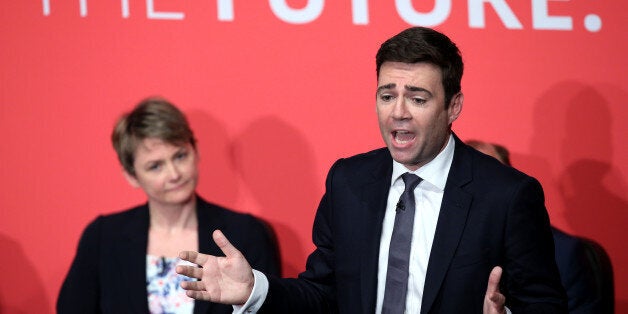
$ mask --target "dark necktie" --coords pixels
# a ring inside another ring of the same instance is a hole
[[[403,173],[402,178],[405,185],[405,189],[401,196],[397,205],[395,221],[390,244],[386,281],[382,310],[382,314],[400,314],[404,313],[406,301],[409,271],[409,264],[410,248],[414,223],[415,207],[414,189],[419,184],[422,179],[414,174],[408,173]]]

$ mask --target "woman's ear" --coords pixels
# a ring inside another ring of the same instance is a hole
[[[135,188],[139,188],[140,186],[140,185],[136,177],[125,170],[123,168],[123,171],[122,171],[125,178],[130,185]]]

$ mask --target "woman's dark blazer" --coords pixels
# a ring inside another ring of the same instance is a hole
[[[149,212],[147,204],[140,206],[115,214],[100,216],[87,226],[80,240],[77,252],[68,274],[62,286],[57,303],[57,312],[61,314],[68,313],[149,313],[146,280],[146,262],[149,222]],[[212,239],[212,232],[217,229],[221,230],[227,237],[245,256],[253,268],[279,275],[280,265],[274,234],[268,225],[249,214],[237,213],[207,202],[197,196],[198,238],[200,252],[213,255],[224,256]],[[233,309],[229,306],[201,301],[195,301],[194,313],[232,313]]]

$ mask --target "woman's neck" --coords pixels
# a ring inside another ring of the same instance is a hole
[[[184,203],[175,205],[171,205],[157,204],[149,202],[150,222],[150,227],[153,231],[174,232],[192,229],[196,230],[197,226],[196,205],[196,197],[192,197],[190,200]]]

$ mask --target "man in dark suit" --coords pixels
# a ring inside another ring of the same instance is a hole
[[[566,233],[556,228],[552,227],[552,231],[554,239],[556,252],[555,257],[563,285],[566,290],[568,298],[568,308],[570,314],[599,314],[606,313],[604,306],[603,297],[596,285],[594,269],[595,265],[591,264],[586,254],[584,239]]]
[[[584,239],[566,233],[552,226],[552,232],[555,248],[555,258],[561,279],[562,284],[566,291],[568,300],[568,312],[571,314],[594,314],[604,313],[604,309],[603,298],[596,286],[594,268],[587,257],[585,246]],[[510,154],[508,149],[502,145],[475,140],[469,140],[465,143],[483,153],[495,158],[502,163],[511,167]]]
[[[276,313],[444,313],[503,313],[503,295],[512,313],[565,313],[566,300],[553,257],[554,249],[541,186],[536,180],[464,145],[451,131],[451,126],[461,112],[463,101],[460,84],[464,67],[459,50],[445,35],[428,28],[414,27],[402,32],[383,43],[376,56],[377,74],[376,106],[380,130],[387,147],[337,161],[330,170],[326,182],[326,190],[317,211],[313,229],[313,239],[316,249],[308,258],[306,269],[297,279],[281,279],[251,271],[250,266],[220,232],[214,233],[214,239],[227,256],[222,258],[186,251],[179,256],[204,268],[178,267],[177,272],[203,280],[181,284],[191,297],[229,304],[244,304],[237,311]],[[497,265],[502,265],[501,295],[496,287],[500,274],[490,272]],[[406,220],[410,221],[410,234],[398,227]],[[405,188],[406,182],[414,182],[415,188]],[[398,219],[408,212],[414,212],[414,216]],[[410,243],[401,249],[400,242]],[[400,303],[400,309],[389,310]]]

